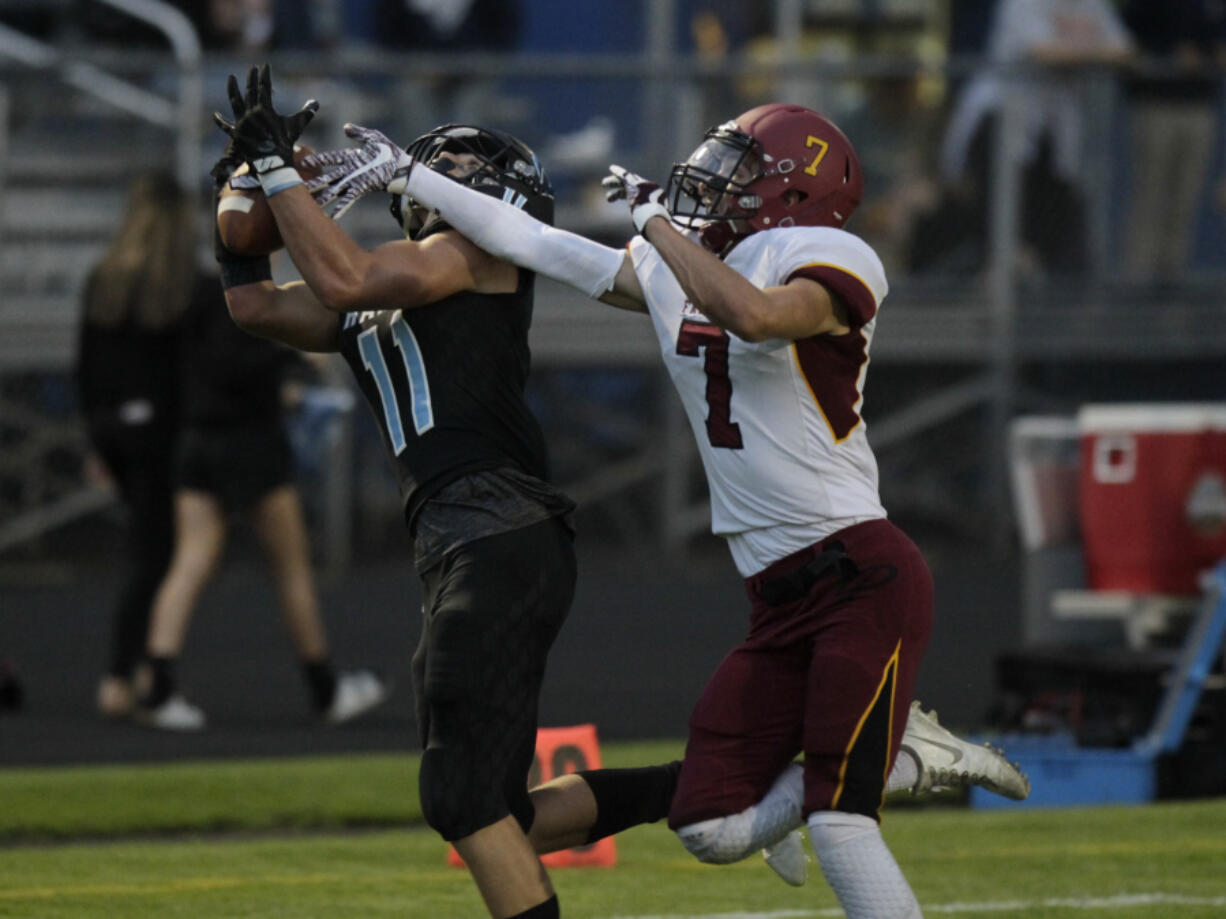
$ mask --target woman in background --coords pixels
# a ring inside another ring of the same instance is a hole
[[[154,597],[145,650],[151,678],[135,709],[136,721],[148,727],[173,731],[195,731],[206,727],[206,713],[178,689],[177,666],[200,595],[219,569],[230,526],[242,518],[252,529],[272,575],[281,614],[306,685],[310,706],[323,721],[335,724],[357,717],[385,700],[388,691],[380,677],[366,669],[338,673],[332,665],[311,562],[308,532],[285,428],[283,392],[287,372],[302,360],[293,349],[243,333],[230,319],[218,277],[196,271],[195,291],[185,313],[182,370],[182,423],[174,469],[175,547],[168,571]]]
[[[205,713],[179,693],[175,669],[198,598],[220,564],[229,522],[240,514],[248,517],[271,568],[284,621],[304,676],[312,709],[328,723],[352,720],[383,701],[388,689],[369,669],[338,673],[332,665],[313,574],[307,529],[296,485],[280,399],[285,369],[298,358],[291,350],[244,334],[231,323],[217,279],[200,271],[196,263],[196,203],[169,174],[151,174],[133,181],[126,216],[108,253],[87,282],[78,377],[90,434],[132,515],[130,572],[114,615],[112,663],[99,688],[98,709],[110,717],[131,716],[149,727],[186,732],[205,727]]]
[[[125,216],[105,255],[89,274],[84,289],[77,364],[77,382],[89,439],[113,481],[129,516],[126,575],[112,608],[109,664],[97,690],[97,707],[104,717],[121,717],[132,713],[135,695],[133,681],[143,653],[152,600],[168,568],[174,541],[172,478],[174,450],[180,424],[180,370],[183,318],[192,294],[195,271],[194,208],[170,174],[154,173],[138,177],[130,186]]]

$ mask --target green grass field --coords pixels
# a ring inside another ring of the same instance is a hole
[[[466,872],[446,865],[446,846],[420,825],[416,794],[417,759],[413,756],[357,755],[345,757],[154,766],[0,769],[0,916],[27,919],[98,919],[102,917],[272,917],[346,919],[386,916],[443,919],[485,915]],[[1139,807],[1041,811],[974,811],[954,805],[887,809],[885,834],[929,916],[1221,918],[1226,909],[1226,799]],[[756,858],[727,868],[698,865],[663,826],[648,826],[619,836],[617,867],[555,869],[552,874],[567,919],[624,919],[650,917],[798,918],[842,915],[815,869],[804,889],[787,888]],[[605,765],[642,764],[677,754],[675,743],[602,746]]]

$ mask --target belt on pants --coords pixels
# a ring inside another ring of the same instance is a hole
[[[774,606],[786,604],[802,599],[819,580],[831,573],[836,574],[840,580],[851,579],[859,570],[847,553],[842,542],[835,541],[828,544],[817,554],[795,569],[762,582],[759,588],[759,596],[767,605]]]

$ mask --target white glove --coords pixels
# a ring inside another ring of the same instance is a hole
[[[361,147],[315,153],[305,158],[303,164],[320,170],[320,174],[308,182],[308,188],[321,207],[332,206],[331,216],[337,220],[357,201],[369,194],[384,191],[396,194],[402,193],[414,161],[406,152],[379,131],[347,123],[344,128],[346,136],[361,142]]]
[[[671,216],[664,204],[664,190],[657,184],[648,180],[617,165],[609,166],[610,175],[602,180],[607,200],[611,202],[624,198],[629,204],[631,216],[637,231],[642,234],[648,220],[654,217],[659,216],[671,221]]]

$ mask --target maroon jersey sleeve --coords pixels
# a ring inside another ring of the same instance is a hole
[[[785,283],[799,277],[806,278],[818,282],[841,299],[848,309],[848,324],[854,328],[865,325],[875,317],[877,306],[873,293],[864,282],[853,274],[834,265],[813,264],[801,267],[788,276]]]

